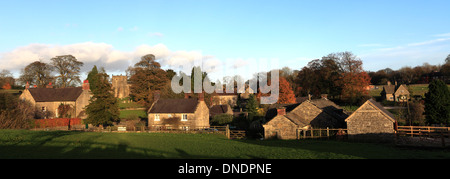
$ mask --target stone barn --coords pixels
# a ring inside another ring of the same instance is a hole
[[[393,135],[394,131],[394,127],[395,121],[394,115],[385,109],[382,105],[375,101],[371,99],[369,99],[346,119],[348,132],[349,137],[361,136],[362,137],[385,136],[390,136],[389,134]]]
[[[345,120],[347,116],[339,106],[327,99],[316,99],[314,100],[308,100],[298,105],[298,104],[287,105],[280,107],[276,107],[276,112],[274,116],[274,109],[269,109],[266,115],[266,121],[263,125],[264,131],[264,135],[266,139],[274,138],[283,139],[297,139],[297,129],[307,129],[311,127],[318,128],[345,128]]]

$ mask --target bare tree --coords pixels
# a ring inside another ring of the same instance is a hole
[[[48,83],[53,81],[52,71],[54,67],[46,63],[40,61],[36,61],[28,65],[23,69],[21,71],[21,77],[20,75],[19,80],[22,84],[26,84],[28,82],[32,84],[36,84],[39,88],[45,87]]]
[[[66,55],[62,56],[58,56],[51,59],[51,63],[55,68],[57,72],[60,75],[56,76],[56,80],[57,84],[64,88],[64,87],[71,86],[81,83],[80,76],[79,77],[80,72],[80,68],[83,66],[83,62],[78,61],[74,56],[70,55]]]

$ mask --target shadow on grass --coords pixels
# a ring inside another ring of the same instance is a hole
[[[26,132],[26,134],[18,135],[14,135],[7,137],[0,137],[0,158],[5,159],[175,159],[179,158],[186,159],[211,158],[216,158],[213,156],[192,155],[181,149],[175,147],[175,151],[169,149],[166,151],[149,148],[143,148],[130,146],[127,140],[119,140],[117,144],[97,141],[104,134],[100,133],[90,133],[87,135],[82,135],[82,138],[76,139],[78,134],[84,133],[85,132],[65,131],[53,131],[49,132],[43,131]],[[67,139],[61,137],[68,137]]]
[[[420,149],[418,148],[406,148],[396,147],[394,143],[385,142],[378,143],[371,140],[357,140],[353,139],[349,140],[323,139],[314,139],[292,140],[280,140],[276,139],[264,140],[248,139],[246,140],[236,140],[236,141],[248,144],[269,147],[273,147],[295,149],[312,151],[317,153],[320,158],[332,158],[341,156],[343,157],[347,156],[351,158],[380,159],[423,159],[421,158],[430,159],[450,159],[450,152],[449,148]]]

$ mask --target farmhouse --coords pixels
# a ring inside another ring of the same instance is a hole
[[[204,100],[203,93],[199,93],[199,98],[171,99],[156,99],[148,111],[148,125],[152,130],[165,129],[181,129],[186,130],[195,129],[210,128],[209,119],[209,110]]]
[[[65,105],[69,105],[71,109],[69,113],[75,115],[71,117],[83,118],[87,117],[84,109],[89,103],[90,98],[92,95],[89,88],[89,83],[86,79],[81,87],[57,88],[53,88],[50,83],[46,88],[29,88],[29,84],[18,99],[30,101],[36,108],[44,113],[50,114],[43,118],[48,118],[59,117],[59,112],[58,108],[61,104]]]
[[[311,127],[318,128],[341,128],[345,127],[345,121],[344,121],[347,116],[340,107],[331,101],[327,99],[316,99],[314,100],[308,100],[304,102],[299,105],[290,105],[277,108],[276,116],[270,118],[272,114],[268,110],[268,114],[266,114],[266,123],[263,125],[264,129],[264,134],[266,139],[272,138],[287,139],[297,139],[297,129],[306,129]]]
[[[398,85],[400,86],[396,85],[398,84],[392,85],[389,81],[388,84],[383,86],[383,89],[380,94],[381,94],[382,98],[388,101],[405,102],[410,99],[410,94],[406,86],[407,85]]]
[[[347,124],[348,134],[350,136],[362,135],[366,136],[373,135],[394,134],[394,126],[395,120],[394,115],[385,109],[382,105],[371,99],[366,102],[354,112],[345,120]]]

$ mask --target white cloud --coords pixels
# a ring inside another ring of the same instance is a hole
[[[210,56],[205,56],[199,51],[171,51],[163,44],[150,45],[144,44],[137,46],[133,51],[122,51],[114,48],[113,45],[105,43],[84,42],[74,44],[64,45],[42,44],[30,44],[26,46],[19,47],[11,51],[0,53],[0,69],[5,69],[13,71],[19,71],[27,65],[40,59],[48,63],[50,59],[56,56],[71,54],[81,61],[85,64],[82,69],[82,72],[87,72],[95,65],[104,67],[108,71],[116,71],[125,72],[128,66],[132,66],[139,61],[141,57],[147,54],[153,54],[163,67],[167,67],[188,72],[193,65],[202,65],[202,60],[212,57]],[[215,65],[218,63],[214,62],[207,62],[206,65]]]
[[[363,54],[359,55],[363,61],[365,70],[369,70],[374,71],[386,68],[398,69],[404,66],[414,66],[421,65],[425,62],[432,64],[442,64],[445,58],[449,53],[448,49],[450,49],[450,38],[439,38],[437,39],[420,42],[405,44],[387,48],[382,48],[374,49]]]
[[[450,38],[439,38],[441,39],[437,39],[421,42],[415,43],[411,43],[406,46],[416,46],[429,45],[441,42],[448,41],[450,40]]]
[[[118,31],[120,32],[124,30],[124,28],[122,27],[118,27],[117,30]]]

